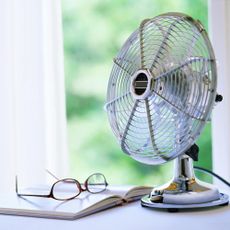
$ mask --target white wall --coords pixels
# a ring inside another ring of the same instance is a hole
[[[211,39],[216,57],[217,61],[218,73],[218,93],[223,94],[224,100],[215,107],[213,112],[212,123],[213,147],[213,167],[214,171],[230,181],[230,0],[209,0],[209,28]]]

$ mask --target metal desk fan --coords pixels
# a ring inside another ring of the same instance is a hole
[[[143,163],[155,165],[167,162],[175,158],[174,174],[173,178],[169,183],[153,189],[150,195],[142,198],[142,205],[147,207],[174,209],[207,207],[221,205],[228,203],[228,196],[219,192],[214,186],[200,181],[194,177],[193,160],[197,160],[198,147],[195,143],[206,123],[210,118],[210,114],[215,102],[222,98],[216,92],[217,76],[215,59],[212,47],[206,32],[201,23],[184,14],[178,13],[167,13],[154,18],[144,20],[139,27],[127,40],[115,58],[108,85],[106,109],[111,127],[123,151],[134,159]]]

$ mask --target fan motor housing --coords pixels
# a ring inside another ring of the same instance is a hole
[[[131,79],[131,83],[130,90],[132,94],[132,96],[136,99],[144,99],[148,97],[151,92],[151,86],[153,81],[152,80],[152,76],[149,70],[147,69],[142,69],[135,72]]]

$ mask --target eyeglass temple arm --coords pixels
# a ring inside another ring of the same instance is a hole
[[[56,180],[60,180],[60,179],[48,170],[46,168],[46,172],[56,179]]]
[[[35,194],[27,194],[19,193],[18,188],[18,179],[16,175],[15,180],[15,190],[17,195],[20,196],[27,196],[40,197],[44,197],[49,198],[50,197],[50,193],[49,195],[41,194],[43,195]]]
[[[59,180],[61,179],[56,176],[51,172],[47,169],[46,168],[46,172],[56,179]],[[97,183],[95,184],[91,184],[94,185],[104,185],[104,183]],[[105,179],[105,185],[108,186],[108,183]],[[85,183],[80,183],[82,185]]]

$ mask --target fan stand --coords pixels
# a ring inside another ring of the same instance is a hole
[[[210,184],[201,181],[196,178],[194,174],[193,163],[193,159],[197,160],[198,152],[198,147],[194,144],[186,153],[180,156],[175,159],[174,170],[174,176],[172,180],[168,183],[162,186],[154,188],[150,194],[142,198],[141,202],[142,206],[147,207],[163,209],[168,209],[168,211],[179,211],[179,209],[204,208],[207,207],[211,207],[223,205],[227,205],[229,201],[228,195],[219,192],[217,188]]]

